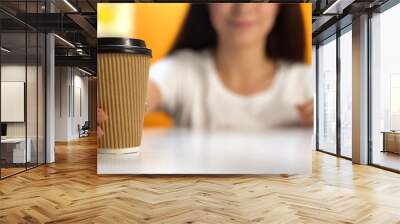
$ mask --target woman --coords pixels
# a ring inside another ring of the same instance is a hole
[[[175,44],[168,56],[151,67],[148,92],[147,111],[163,110],[172,115],[176,125],[195,129],[228,130],[263,130],[274,127],[293,125],[313,126],[313,98],[311,76],[309,68],[303,64],[305,60],[305,43],[303,18],[298,4],[246,3],[214,3],[210,4],[191,4],[187,18]]]

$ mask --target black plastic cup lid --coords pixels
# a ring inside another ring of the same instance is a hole
[[[97,41],[97,47],[98,53],[121,53],[142,54],[147,55],[151,57],[152,57],[152,53],[151,49],[147,48],[146,47],[145,41],[144,41],[140,39],[122,38],[112,37],[106,37],[104,38],[98,38]]]

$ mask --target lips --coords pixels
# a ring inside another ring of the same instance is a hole
[[[232,19],[234,20],[230,20],[229,24],[234,27],[243,28],[251,27],[251,26],[255,24],[254,22],[250,20],[238,19]]]

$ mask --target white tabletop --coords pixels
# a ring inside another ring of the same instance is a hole
[[[251,133],[245,132],[215,132],[211,133],[197,132],[181,129],[146,129],[144,134],[140,153],[119,155],[105,154],[97,154],[97,174],[288,174],[311,173],[312,147],[311,141],[312,137],[312,130],[305,129],[281,129],[272,131]]]

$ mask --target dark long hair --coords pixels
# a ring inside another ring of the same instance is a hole
[[[306,62],[305,45],[305,36],[304,21],[299,4],[280,4],[279,11],[274,26],[269,34],[267,38],[267,42],[265,51],[268,56],[275,59],[282,59],[294,62]],[[180,49],[187,49],[200,50],[208,48],[216,48],[217,40],[217,34],[211,23],[208,6],[207,4],[192,4],[188,12],[186,19],[170,52],[170,54]]]

